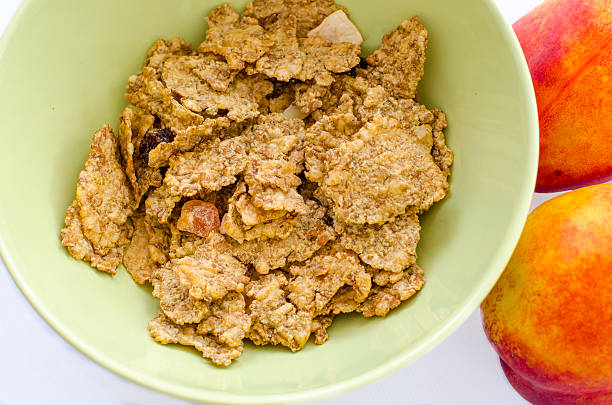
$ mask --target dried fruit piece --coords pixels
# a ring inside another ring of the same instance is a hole
[[[216,207],[213,204],[199,200],[191,200],[182,205],[180,217],[175,225],[182,231],[189,232],[204,238],[208,236],[212,232],[218,231],[220,224],[219,214]]]
[[[346,42],[359,45],[364,41],[359,31],[342,10],[338,10],[326,17],[319,25],[308,32],[308,37],[318,37],[326,40],[332,43]]]

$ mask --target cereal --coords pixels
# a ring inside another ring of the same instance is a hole
[[[243,171],[247,163],[247,158],[244,140],[241,136],[224,140],[216,138],[203,144],[193,152],[178,153],[169,159],[169,167],[163,183],[167,187],[169,195],[192,197],[202,190],[217,191],[223,187],[235,183],[237,175]]]
[[[296,32],[297,36],[301,38],[306,36],[308,32],[316,27],[329,15],[338,10],[342,10],[346,13],[348,13],[344,7],[336,5],[333,0],[257,0],[248,3],[243,16],[257,19],[259,23],[266,27],[275,21],[281,19],[285,19],[295,15],[297,22],[297,27]]]
[[[262,274],[266,274],[271,270],[281,268],[289,262],[299,262],[309,259],[321,248],[336,237],[332,227],[328,226],[324,220],[326,209],[318,206],[312,200],[307,203],[312,213],[299,216],[296,223],[291,232],[286,238],[282,239],[275,238],[271,239],[247,241],[241,244],[230,243],[230,251],[243,263],[253,265],[256,271]]]
[[[216,337],[219,342],[228,346],[242,349],[243,344],[243,340],[251,325],[251,317],[245,313],[245,300],[243,295],[238,293],[233,292],[228,294],[222,299],[213,302],[210,306],[210,310],[206,317],[197,325],[197,333],[203,335],[212,335]]]
[[[427,45],[427,32],[415,16],[410,20],[404,20],[398,28],[383,37],[381,48],[370,55],[366,60],[372,67],[368,72],[368,79],[374,83],[380,84],[393,95],[399,98],[411,99],[415,97],[417,86],[424,72],[425,54],[425,49]]]
[[[70,247],[69,251],[75,253],[76,258],[88,260],[100,270],[113,274],[122,257],[132,232],[132,226],[127,222],[128,216],[132,214],[134,203],[128,180],[121,167],[116,136],[107,124],[94,134],[90,153],[85,164],[85,168],[79,175],[75,201],[71,207],[73,211],[67,214],[66,228],[62,231],[63,244]]]
[[[264,35],[264,29],[260,26],[256,20],[243,16],[242,20],[229,4],[225,4],[212,10],[208,17],[209,28],[206,34],[206,39],[198,48],[198,52],[212,52],[223,56],[227,61],[231,69],[241,70],[245,67],[245,62],[252,63],[258,60],[274,43]]]
[[[452,165],[454,157],[452,151],[447,147],[443,131],[448,125],[445,114],[439,110],[432,110],[435,117],[435,121],[433,124],[433,147],[432,154],[436,163],[446,176],[450,176],[450,166]]]
[[[103,255],[95,252],[90,242],[83,234],[78,202],[75,200],[66,212],[65,225],[61,232],[61,242],[67,248],[69,253],[77,260],[84,260],[90,262],[92,266],[102,271],[114,274],[116,269],[122,258],[122,251],[119,249],[115,249],[108,253]]]
[[[273,344],[280,344],[287,347],[295,352],[305,345],[311,333],[312,316],[308,312],[298,310],[295,305],[288,301],[283,288],[288,284],[287,276],[282,272],[278,271],[263,276],[251,282],[247,287],[246,294],[251,300],[249,311],[251,315],[252,325],[248,335],[249,339],[258,345]]]
[[[121,261],[136,283],[151,283],[160,307],[159,315],[148,323],[152,338],[160,343],[193,346],[215,365],[227,366],[243,352],[245,338],[257,345],[281,345],[295,352],[303,348],[312,334],[317,345],[329,340],[328,328],[336,317],[355,312],[367,317],[384,316],[424,286],[423,270],[417,265],[416,251],[420,236],[419,216],[446,195],[453,156],[445,141],[446,116],[441,110],[431,110],[414,99],[423,71],[428,34],[415,17],[384,37],[381,48],[365,59],[360,57],[362,36],[348,18],[346,9],[329,0],[256,0],[248,3],[241,17],[229,4],[217,7],[209,14],[207,35],[196,51],[181,38],[154,42],[139,73],[128,79],[125,96],[131,103],[122,114],[118,141],[108,125],[95,134],[92,149],[77,185],[77,197],[66,211],[65,228],[61,230],[62,243],[74,258],[89,261],[92,267],[114,274]]]
[[[421,212],[426,210],[435,202],[443,198],[448,187],[446,178],[435,163],[432,156],[424,151],[413,142],[409,133],[402,129],[398,121],[391,118],[376,117],[372,122],[365,125],[351,140],[327,152],[325,164],[328,172],[322,185],[323,193],[334,202],[334,214],[342,221],[355,224],[380,224],[388,221],[405,211],[407,207],[414,206]]]
[[[154,318],[149,324],[149,328],[152,336],[157,342],[164,344],[179,344],[188,346],[192,346],[202,353],[203,357],[211,359],[212,362],[218,365],[226,366],[230,365],[233,359],[239,357],[242,353],[242,346],[234,347],[223,344],[216,339],[208,335],[199,334],[195,325],[178,325],[174,323],[166,316],[161,312],[158,317]]]
[[[384,316],[392,309],[398,306],[401,302],[407,300],[424,286],[423,270],[415,265],[404,271],[403,277],[400,280],[382,287],[372,287],[372,294],[367,298],[365,302],[361,304],[357,310],[362,313],[365,317],[378,316]]]
[[[135,111],[129,107],[124,110],[121,120],[119,139],[119,143],[125,172],[130,182],[134,196],[134,207],[137,208],[143,196],[146,194],[150,187],[157,187],[161,186],[162,180],[162,175],[158,168],[148,166],[148,151],[146,152],[147,160],[142,158],[141,149],[146,149],[145,140],[146,136],[152,128],[154,123],[155,118],[151,115],[143,111]]]
[[[130,244],[123,257],[123,264],[137,284],[143,284],[151,279],[154,270],[158,267],[156,262],[151,257],[149,249],[149,233],[147,230],[147,225],[144,217],[137,216],[133,216],[132,219],[134,226],[134,232]]]
[[[190,45],[181,38],[180,37],[169,40],[161,39],[155,42],[153,46],[149,49],[144,65],[155,70],[157,79],[161,79],[161,68],[166,59],[173,56],[188,56],[194,53]]]
[[[300,310],[317,315],[324,314],[323,310],[340,288],[346,285],[350,286],[357,294],[356,300],[365,300],[371,288],[371,278],[355,256],[344,252],[338,252],[333,255],[318,255],[309,260],[303,265],[291,266],[289,270],[294,277],[287,286],[287,298]]]
[[[397,217],[393,221],[380,225],[347,225],[341,235],[340,242],[342,246],[357,253],[363,262],[375,268],[395,272],[400,272],[407,267],[416,263],[416,247],[419,240],[420,227],[416,211],[414,209]]]
[[[151,281],[154,287],[153,292],[153,296],[160,299],[160,307],[164,314],[174,322],[181,325],[200,322],[209,311],[207,303],[201,300],[196,299],[189,294],[189,288],[182,284],[178,273],[173,268],[172,264],[169,263],[164,266],[155,270]]]
[[[245,276],[246,268],[238,260],[227,254],[218,251],[209,245],[205,244],[197,248],[193,254],[171,261],[170,265],[174,272],[177,274],[182,285],[189,289],[189,295],[196,300],[203,300],[207,302],[221,298],[231,291],[242,292],[245,284],[250,280]]]
[[[195,69],[200,69],[208,63],[209,59],[201,56],[191,56],[189,57],[171,57],[164,62],[162,70],[162,79],[169,90],[175,95],[181,97],[180,101],[182,105],[196,113],[204,113],[211,116],[217,115],[221,109],[227,118],[236,121],[242,121],[259,116],[259,101],[273,91],[273,85],[262,76],[239,74],[228,84],[227,89],[220,91],[214,89],[211,85],[196,74]]]

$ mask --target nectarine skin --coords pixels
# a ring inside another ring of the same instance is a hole
[[[530,214],[518,244],[503,274],[481,306],[484,328],[488,338],[499,355],[506,375],[517,391],[535,405],[612,405],[612,184],[602,184],[576,190],[550,200],[539,207]]]
[[[604,182],[612,178],[612,0],[548,0],[517,21],[513,26],[521,45],[530,69],[538,105],[540,128],[540,160],[536,188],[537,192],[554,192]]]

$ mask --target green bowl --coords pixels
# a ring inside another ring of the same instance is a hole
[[[123,377],[153,389],[192,400],[213,403],[268,404],[311,400],[353,389],[391,373],[433,348],[474,310],[494,284],[514,249],[527,215],[535,181],[538,152],[537,111],[529,73],[519,45],[511,29],[491,0],[344,0],[352,18],[365,37],[364,51],[368,53],[377,47],[383,34],[397,26],[402,19],[418,14],[430,33],[426,73],[419,90],[420,101],[431,107],[440,107],[447,113],[450,125],[446,136],[455,153],[450,195],[424,216],[418,262],[426,271],[426,284],[423,290],[384,319],[365,319],[359,316],[340,316],[330,329],[330,340],[320,347],[311,343],[295,354],[281,347],[246,347],[244,355],[227,368],[214,367],[193,349],[159,345],[150,338],[146,325],[159,308],[148,287],[138,287],[122,269],[114,279],[70,258],[58,240],[66,208],[73,199],[77,177],[85,159],[93,132],[107,121],[117,129],[119,115],[128,102],[122,97],[128,76],[140,70],[147,49],[158,37],[182,36],[195,46],[204,38],[204,18],[218,0],[25,0],[0,42],[0,185],[0,252],[15,281],[38,312],[62,336],[90,358]],[[245,1],[233,2],[241,9]]]

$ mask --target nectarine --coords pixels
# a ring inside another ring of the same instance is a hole
[[[481,306],[485,332],[499,355],[504,372],[517,391],[534,405],[612,405],[612,184],[604,184],[576,190],[550,200],[539,207],[530,214],[517,246],[503,274]]]
[[[608,0],[548,0],[516,22],[514,28],[522,47],[530,69],[537,100],[540,124],[540,162],[538,173],[536,191],[543,192],[557,191],[604,182],[612,178],[612,2]]]

